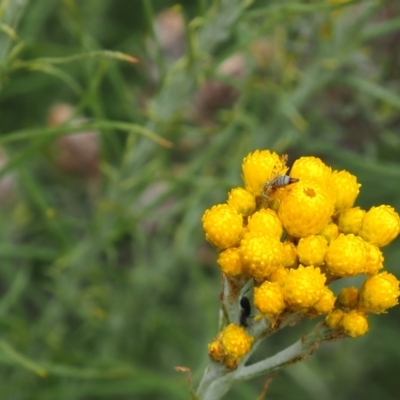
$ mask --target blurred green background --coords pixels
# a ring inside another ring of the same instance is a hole
[[[348,169],[363,184],[357,204],[364,208],[387,203],[400,210],[400,2],[392,1],[185,0],[178,4],[169,0],[19,0],[0,0],[0,226],[0,400],[188,399],[186,376],[173,370],[176,365],[189,367],[197,384],[208,361],[206,344],[216,335],[220,280],[215,251],[205,242],[200,221],[203,211],[213,204],[226,201],[227,191],[241,183],[241,161],[248,152],[265,148],[288,154],[290,162],[302,155],[318,156],[335,169]],[[325,344],[310,359],[282,371],[271,383],[267,398],[296,400],[399,399],[400,307],[386,315],[370,316],[370,332],[361,338]],[[299,338],[316,320],[285,330],[268,340],[255,358],[273,354]],[[266,377],[235,385],[225,399],[258,399]],[[398,239],[384,250],[386,269],[400,277]],[[135,64],[121,53],[138,58]]]

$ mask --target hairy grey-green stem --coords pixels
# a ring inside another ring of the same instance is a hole
[[[324,341],[332,338],[332,331],[322,323],[320,323],[315,326],[314,330],[290,346],[273,356],[253,364],[246,366],[248,357],[245,358],[235,371],[227,371],[223,366],[212,361],[206,369],[197,391],[196,395],[198,400],[219,400],[230,388],[235,381],[251,379],[261,375],[267,375],[286,366],[308,358],[318,347]],[[253,352],[261,340],[258,340],[253,347],[249,354]]]

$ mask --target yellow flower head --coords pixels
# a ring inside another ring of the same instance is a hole
[[[395,276],[385,271],[384,272],[374,275],[368,277],[363,284],[360,291],[360,308],[375,314],[383,313],[388,309],[398,304],[398,298],[400,294],[399,287],[399,282]]]
[[[393,209],[395,208],[386,205],[382,205],[378,207],[373,207],[367,212],[362,221],[360,230],[359,231],[359,235],[366,241],[380,247],[385,246],[395,239],[399,233],[400,227],[400,221],[398,213]]]
[[[282,224],[275,211],[268,209],[262,209],[252,214],[248,221],[248,227],[249,231],[254,232],[261,232],[268,235],[276,237],[280,239],[282,235],[283,231]]]
[[[339,233],[339,230],[338,225],[332,222],[331,222],[327,224],[318,234],[322,236],[327,240],[328,244],[334,239],[338,237]]]
[[[281,199],[278,214],[284,227],[291,236],[298,237],[302,237],[308,235],[316,234],[327,225],[333,212],[333,204],[326,186],[324,186],[317,182],[304,179],[287,187]]]
[[[251,345],[254,339],[252,336],[248,335],[242,327],[232,323],[223,329],[219,334],[215,340],[208,345],[208,351],[211,358],[217,362],[224,362],[224,363],[228,369],[235,369],[242,358],[250,351]]]
[[[338,297],[338,302],[340,306],[349,309],[353,309],[357,307],[359,300],[359,291],[356,287],[352,286],[347,288],[342,288],[340,293]]]
[[[328,272],[335,276],[342,277],[348,277],[357,275],[364,272],[368,255],[364,241],[359,237],[352,234],[347,235],[341,234],[336,239],[332,241],[328,247],[328,250],[325,258],[326,268]]]
[[[242,216],[232,207],[226,204],[214,205],[211,209],[206,210],[202,218],[203,228],[205,232],[207,240],[218,249],[221,250],[238,245],[240,241],[243,229],[243,225]]]
[[[331,168],[324,164],[321,159],[311,156],[307,157],[302,157],[296,160],[293,165],[290,172],[290,176],[301,180],[306,179],[310,179],[315,180],[319,182],[324,185],[326,185],[330,178],[331,174]]]
[[[248,216],[255,212],[256,207],[256,203],[254,195],[252,193],[241,187],[238,187],[231,190],[228,195],[228,202],[227,200],[228,205],[234,208],[240,214],[244,216]]]
[[[283,241],[283,256],[282,265],[287,268],[292,267],[296,267],[298,263],[298,259],[296,249],[296,247],[293,242],[289,241],[285,241],[284,243]]]
[[[326,279],[325,275],[321,273],[320,269],[312,266],[305,267],[300,265],[298,269],[290,269],[283,288],[285,300],[290,307],[295,310],[300,310],[311,307],[320,300],[325,291],[325,286],[324,286]]]
[[[284,267],[285,266],[279,266],[268,278],[269,281],[278,283],[281,287],[284,287],[285,285],[286,280],[289,275],[289,269]]]
[[[299,259],[300,263],[304,265],[312,265],[317,266],[321,265],[324,261],[325,255],[328,248],[328,244],[326,240],[323,236],[317,235],[309,235],[300,239],[297,246],[297,252]]]
[[[355,176],[344,170],[340,171],[334,171],[332,173],[330,182],[332,190],[335,194],[336,198],[335,205],[335,212],[338,213],[343,211],[352,207],[359,192],[359,189],[361,185],[357,183],[357,179]]]
[[[252,342],[253,342],[254,338],[246,333],[246,331],[241,327],[235,324],[231,323],[220,333],[219,337],[225,354],[224,361],[226,366],[230,369],[235,369],[242,358],[250,351]]]
[[[286,158],[278,156],[275,152],[271,152],[268,150],[261,151],[257,150],[254,152],[249,154],[244,158],[242,166],[242,176],[246,189],[256,196],[261,196],[265,183],[275,176],[280,174],[285,175],[288,169],[286,166]]]
[[[231,323],[221,332],[221,342],[224,348],[225,354],[238,358],[240,358],[247,354],[250,349],[253,338],[249,335],[246,332],[243,328],[235,324]]]
[[[212,359],[217,362],[221,362],[224,358],[225,354],[224,355],[224,350],[220,341],[219,340],[215,340],[208,344],[208,353],[211,358]]]
[[[341,328],[341,324],[344,314],[345,313],[341,310],[339,309],[335,309],[329,313],[325,319],[325,323],[329,328],[333,329],[337,329]]]
[[[282,244],[278,238],[265,234],[257,232],[248,232],[242,240],[239,249],[242,262],[246,274],[253,277],[258,281],[262,281],[275,271],[282,262]]]
[[[284,310],[285,306],[284,298],[281,286],[275,282],[264,281],[259,287],[254,287],[254,303],[255,307],[259,310],[261,314],[268,318],[276,317]]]
[[[328,314],[334,307],[336,299],[335,295],[334,294],[329,288],[325,286],[324,289],[323,293],[320,299],[312,306],[312,310],[318,314],[320,315],[324,314]]]
[[[340,213],[338,217],[338,224],[340,232],[347,234],[349,233],[358,234],[361,226],[362,221],[366,213],[367,212],[359,207],[354,207],[346,210]]]
[[[243,268],[238,248],[234,247],[235,248],[229,248],[221,252],[219,255],[217,262],[220,267],[221,271],[227,275],[232,276],[239,276],[244,274]]]
[[[364,273],[369,274],[376,274],[383,266],[384,257],[380,249],[376,246],[370,243],[366,242],[365,241],[365,245],[367,252],[367,259]]]
[[[341,325],[345,333],[349,336],[353,338],[361,336],[365,334],[368,330],[368,323],[365,313],[355,310],[351,310],[350,312],[344,314],[341,321]]]

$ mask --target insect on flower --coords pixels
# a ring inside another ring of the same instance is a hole
[[[251,312],[251,306],[248,297],[244,296],[240,299],[241,312],[240,317],[240,325],[244,327],[248,327],[247,320],[248,317],[249,319]]]
[[[268,198],[270,193],[279,188],[287,185],[295,183],[299,181],[299,179],[290,177],[291,176],[285,175],[278,175],[266,182],[263,188],[263,197]]]

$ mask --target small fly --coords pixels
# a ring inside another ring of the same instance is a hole
[[[272,179],[266,182],[263,188],[263,197],[268,198],[270,193],[271,193],[275,190],[281,187],[295,183],[299,181],[299,179],[290,177],[291,176],[285,175],[277,175]]]

